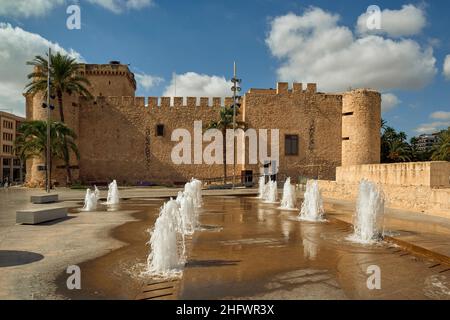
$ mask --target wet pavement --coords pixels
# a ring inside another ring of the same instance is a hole
[[[328,214],[329,223],[316,223],[296,221],[297,212],[277,210],[275,205],[264,204],[254,198],[211,197],[206,200],[201,218],[202,224],[221,227],[214,232],[197,232],[193,239],[193,248],[184,272],[180,292],[180,298],[185,299],[450,299],[450,271],[446,266],[410,253],[386,242],[376,245],[360,245],[349,241],[345,238],[353,232],[350,225],[335,220],[334,214]],[[381,290],[369,290],[367,284],[369,276],[366,269],[373,265],[379,266],[381,273]]]
[[[389,236],[400,242],[407,243],[420,249],[427,250],[429,254],[439,255],[444,260],[450,264],[450,219],[441,217],[428,215],[424,213],[409,212],[396,209],[386,208],[384,221],[385,233]],[[350,223],[352,222],[352,216],[354,209],[354,204],[347,201],[332,200],[328,199],[326,203],[328,213],[343,221]]]
[[[167,281],[142,275],[149,249],[146,243],[149,239],[148,228],[152,227],[162,204],[168,195],[176,194],[177,190],[130,190],[120,191],[129,200],[123,200],[115,212],[102,211],[103,207],[97,212],[79,212],[81,192],[63,191],[61,205],[72,207],[70,219],[41,226],[25,226],[13,225],[14,210],[19,206],[26,205],[31,192],[13,191],[2,195],[2,207],[0,219],[0,249],[1,267],[4,286],[0,296],[25,298],[118,299],[151,299],[155,298],[182,299],[450,299],[450,265],[386,242],[371,246],[352,243],[345,238],[352,233],[351,221],[354,204],[342,201],[326,200],[325,205],[328,222],[314,223],[296,220],[298,211],[282,211],[274,204],[266,204],[250,196],[224,196],[228,191],[206,196],[200,217],[201,227],[189,241],[189,254],[182,278],[175,281]],[[421,214],[414,214],[398,210],[387,210],[385,222],[387,234],[397,239],[402,239],[448,257],[449,251],[450,220]],[[72,264],[78,264],[82,271],[82,290],[67,291],[65,267]],[[377,265],[381,271],[381,290],[369,290],[367,267]]]

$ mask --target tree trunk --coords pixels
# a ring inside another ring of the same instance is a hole
[[[226,184],[227,176],[227,168],[226,151],[226,129],[224,129],[223,131],[222,129],[223,141],[223,165],[224,175],[223,182],[224,180],[224,185]]]
[[[57,93],[58,103],[60,118],[60,120],[63,124],[65,121],[63,109],[63,100],[62,93],[59,89]]]
[[[70,155],[65,138],[63,142],[64,146],[64,152],[63,150],[64,156],[64,161],[66,172],[66,183],[69,187],[72,183],[72,177],[70,165]],[[62,93],[59,89],[57,93],[59,107],[60,119],[63,124],[65,119],[64,120],[63,103]]]
[[[48,181],[50,181],[49,167],[48,169],[47,166],[49,166],[49,163],[47,155],[47,147],[44,147],[44,156],[46,168],[45,185],[45,189],[47,189]],[[48,176],[47,174],[48,172]]]
[[[52,178],[52,163],[53,163],[52,159],[52,155],[50,155],[50,160],[48,161],[49,165],[49,181],[50,189],[54,188],[53,187],[52,182],[51,176]]]
[[[19,169],[20,175],[20,183],[22,184],[24,183],[23,172],[23,167],[24,161],[21,156],[20,158],[19,156],[20,166],[20,171]]]

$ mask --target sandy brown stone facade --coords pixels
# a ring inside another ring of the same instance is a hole
[[[25,119],[10,113],[0,111],[0,183],[19,181],[22,179],[21,172],[21,164],[20,160],[16,155],[14,148],[14,142],[18,134],[17,130],[20,125]]]
[[[194,121],[202,121],[204,126],[217,119],[221,106],[231,104],[231,98],[177,97],[173,98],[135,97],[136,84],[133,76],[126,65],[108,64],[104,65],[84,65],[82,73],[89,79],[92,85],[91,91],[96,99],[88,100],[69,95],[64,98],[64,110],[66,121],[78,134],[78,144],[81,155],[79,161],[73,158],[72,163],[76,178],[85,183],[106,182],[116,178],[120,184],[174,183],[183,182],[194,176],[202,179],[219,178],[223,175],[223,164],[174,164],[171,158],[172,149],[178,142],[171,139],[173,131],[180,128],[186,129],[194,140]],[[290,89],[288,83],[278,83],[276,89],[250,89],[241,99],[241,112],[239,119],[246,123],[247,129],[279,129],[279,160],[276,165],[280,174],[292,176],[294,181],[300,176],[316,177],[322,179],[335,179],[336,167],[346,164],[360,164],[379,163],[381,97],[378,92],[364,89],[337,94],[318,93],[315,84],[294,83]],[[45,110],[41,108],[42,96],[27,97],[27,119],[45,119]],[[28,163],[28,182],[43,180],[43,175],[35,168],[43,160],[35,159]],[[254,174],[259,174],[263,167],[263,163],[249,164],[237,165],[236,175],[240,175],[244,169]],[[296,154],[287,155],[285,148],[286,136],[297,138],[298,146]],[[60,184],[64,184],[64,168],[54,168],[54,177]],[[192,146],[192,161],[200,153]],[[233,165],[228,165],[227,175],[233,175]],[[56,109],[52,116],[58,120],[58,113]],[[203,142],[203,150],[211,143]]]

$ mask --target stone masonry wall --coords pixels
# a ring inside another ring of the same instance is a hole
[[[223,164],[210,165],[202,164],[174,164],[171,158],[172,149],[178,142],[171,141],[172,131],[178,128],[188,129],[193,140],[194,121],[202,120],[204,126],[218,118],[220,105],[217,100],[215,106],[208,106],[206,99],[187,98],[187,104],[183,106],[181,98],[175,98],[175,106],[170,106],[170,98],[162,98],[158,106],[156,98],[149,98],[147,108],[143,97],[110,97],[97,99],[96,104],[86,101],[82,105],[83,111],[80,115],[80,127],[84,128],[80,131],[79,142],[81,156],[80,163],[80,179],[87,182],[109,181],[116,178],[119,183],[135,184],[144,182],[161,183],[182,183],[193,177],[202,179],[223,176]],[[155,127],[160,124],[164,125],[164,136],[157,136]],[[191,158],[194,163],[194,149],[192,140]],[[232,166],[228,165],[227,175],[232,175]],[[203,142],[203,147],[210,143]]]
[[[382,185],[383,191],[386,197],[386,207],[408,210],[450,218],[450,188],[442,189],[437,189],[424,186],[411,186],[389,185]],[[322,195],[327,198],[356,201],[358,193],[358,183],[352,183],[345,184],[334,181],[328,181],[320,180],[319,184]]]
[[[171,141],[171,135],[174,129],[187,129],[193,138],[194,121],[201,120],[204,126],[218,119],[220,106],[231,105],[231,100],[224,101],[219,98],[176,98],[134,97],[136,82],[128,66],[111,63],[103,65],[83,65],[80,72],[91,81],[91,93],[97,97],[92,101],[73,96],[64,96],[64,106],[66,122],[78,135],[77,142],[81,157],[78,162],[72,154],[71,163],[74,167],[73,178],[86,182],[107,182],[116,178],[120,184],[159,183],[181,183],[194,176],[202,179],[219,178],[223,175],[223,164],[174,164],[171,158],[172,149],[178,142]],[[379,93],[369,90],[356,90],[341,94],[318,93],[316,84],[307,84],[305,89],[301,83],[294,83],[290,90],[287,83],[278,83],[276,89],[252,89],[243,96],[240,119],[244,120],[248,129],[279,129],[279,174],[293,177],[294,182],[299,176],[313,177],[323,179],[335,179],[337,166],[353,161],[357,164],[379,162],[379,126],[380,100]],[[26,97],[27,108],[27,119],[46,119],[46,111],[41,108],[42,96]],[[36,184],[43,180],[44,174],[36,169],[43,161],[40,157],[27,162],[27,181]],[[298,155],[285,155],[285,135],[299,135]],[[60,160],[53,167],[53,177],[61,185],[65,185],[65,171]],[[260,174],[263,166],[261,162],[257,164],[236,165],[236,174],[240,176],[241,170],[250,170],[255,174]],[[203,141],[201,151],[194,150],[192,141],[192,160],[210,143]],[[156,133],[156,125],[164,125],[164,134],[161,138]],[[343,119],[343,112],[352,109],[353,115]],[[233,165],[229,164],[227,170],[228,177],[233,174]],[[56,108],[52,113],[52,119],[60,119]],[[245,157],[248,161],[248,140]],[[350,140],[342,141],[347,133]],[[270,137],[267,145],[270,151]]]
[[[377,164],[353,166],[345,166],[337,168],[337,176],[336,181],[341,184],[348,183],[357,183],[362,179],[367,179],[371,181],[385,185],[420,186],[424,186],[434,188],[450,188],[450,162],[441,161],[443,162],[424,162],[404,163],[382,164]]]
[[[380,163],[380,152],[381,104],[381,96],[379,92],[366,89],[357,89],[343,94],[342,121],[342,166]]]
[[[305,91],[301,83],[295,83],[290,91],[287,83],[278,83],[278,90],[251,89],[244,97],[245,105],[244,120],[250,128],[279,129],[280,158],[279,169],[280,174],[290,176],[295,180],[299,176],[318,177],[322,179],[335,179],[335,168],[341,164],[341,123],[342,99],[341,95],[317,93],[315,84],[308,84]],[[285,135],[299,135],[299,155],[285,155]],[[246,165],[246,170],[251,170],[255,173],[259,173],[261,165]]]

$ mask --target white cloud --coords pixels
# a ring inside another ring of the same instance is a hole
[[[389,93],[385,93],[381,95],[382,101],[381,105],[382,109],[382,112],[386,112],[391,110],[394,108],[401,102],[397,96],[393,94]]]
[[[88,2],[98,5],[112,12],[117,14],[121,13],[126,9],[141,9],[145,7],[148,7],[153,5],[153,0],[88,0]]]
[[[447,80],[450,80],[450,55],[447,55],[445,58],[443,69],[443,73]]]
[[[438,112],[434,112],[430,115],[430,119],[437,120],[429,123],[424,123],[418,126],[415,130],[416,131],[420,133],[432,133],[437,132],[443,129],[450,127],[450,112],[444,111],[436,111]]]
[[[135,78],[138,85],[138,87],[142,88],[144,90],[148,90],[158,85],[164,81],[164,79],[160,77],[147,74],[143,73],[135,73]]]
[[[367,23],[368,19],[371,15],[371,13],[364,13],[358,18],[357,25],[357,31],[361,34],[386,34],[393,37],[410,36],[420,33],[426,24],[426,18],[424,10],[411,4],[403,5],[400,10],[394,10],[386,9],[381,11],[381,29],[368,30]]]
[[[0,16],[25,17],[36,17],[45,15],[55,7],[64,3],[66,1],[64,0],[8,0],[0,0]]]
[[[42,55],[44,56],[50,46],[54,52],[57,51],[69,54],[78,60],[83,61],[81,55],[77,52],[73,50],[66,50],[57,44],[51,42],[37,34],[28,32],[18,27],[12,27],[10,24],[0,23],[0,109],[10,109],[19,114],[24,115],[25,111],[25,100],[22,94],[24,90],[24,86],[28,83],[27,74],[32,71],[30,66],[26,65],[26,62],[33,59],[35,55]]]
[[[154,4],[152,0],[128,0],[126,3],[126,7],[132,9],[142,9],[142,8],[151,6]]]
[[[443,120],[449,120],[450,122],[450,112],[442,111],[438,111],[433,113],[430,115],[430,118],[434,119]]]
[[[448,127],[450,127],[450,121],[437,121],[435,122],[430,123],[426,123],[419,125],[420,126],[415,129],[416,132],[421,133],[432,133],[439,132],[439,131]]]
[[[350,87],[368,87],[384,91],[392,89],[421,89],[429,83],[437,72],[432,48],[423,49],[417,42],[409,39],[395,40],[373,35],[356,38],[351,30],[347,27],[338,25],[339,16],[326,12],[319,8],[312,7],[302,15],[296,15],[292,13],[272,19],[270,31],[266,39],[266,43],[275,57],[283,61],[277,70],[278,78],[284,81],[317,82],[320,89],[327,91],[337,91],[346,90]]]
[[[0,0],[0,16],[19,17],[41,17],[46,15],[53,9],[58,6],[65,4],[69,5],[73,3],[73,1],[63,0]],[[126,10],[138,10],[143,8],[152,6],[154,4],[154,0],[86,0],[93,4],[98,5],[114,13],[119,14]]]
[[[170,84],[165,88],[164,96],[174,96],[176,90],[176,96],[183,97],[191,96],[194,97],[228,97],[232,95],[231,89],[232,83],[228,81],[224,77],[212,75],[199,74],[194,72],[189,72],[179,75],[175,75]]]

